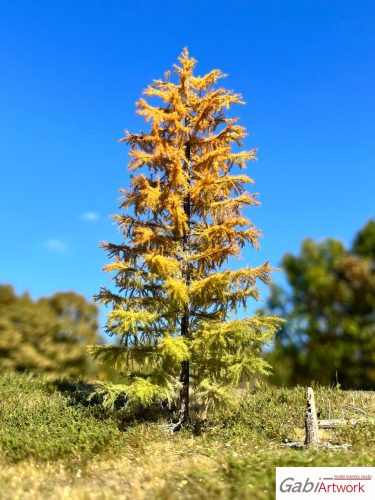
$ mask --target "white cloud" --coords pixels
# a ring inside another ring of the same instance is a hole
[[[67,251],[67,247],[65,243],[60,240],[55,238],[51,238],[45,242],[45,245],[48,250],[59,253],[64,253]]]
[[[99,218],[99,214],[97,212],[93,211],[86,211],[81,215],[81,219],[89,222],[93,222],[97,220]]]

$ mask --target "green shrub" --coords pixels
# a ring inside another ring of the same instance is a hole
[[[64,458],[68,457],[80,459],[86,459],[111,448],[121,445],[122,437],[115,421],[110,419],[106,413],[96,406],[84,406],[80,404],[75,404],[71,397],[60,393],[52,384],[40,378],[28,375],[6,374],[0,377],[0,453],[9,461],[17,461],[33,457],[40,460]]]

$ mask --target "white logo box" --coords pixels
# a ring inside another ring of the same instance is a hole
[[[375,500],[375,467],[276,467],[276,500],[293,500],[326,499],[326,500],[351,499]]]

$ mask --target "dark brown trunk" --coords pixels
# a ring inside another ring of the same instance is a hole
[[[180,395],[180,416],[179,421],[182,425],[186,425],[189,421],[189,380],[190,374],[189,365],[189,361],[183,361],[181,367],[181,371],[180,380],[181,384]]]
[[[181,384],[180,392],[179,411],[179,419],[177,423],[172,426],[171,431],[176,432],[189,423],[189,400],[190,378],[190,364],[188,360],[181,362],[180,382]],[[188,338],[189,336],[189,308],[187,307],[181,321],[181,336]]]
[[[188,424],[189,420],[189,400],[190,378],[190,364],[188,360],[181,363],[180,381],[181,385],[180,394],[180,403],[179,420],[172,430],[175,432],[180,430],[182,426]],[[190,305],[188,304],[185,308],[184,313],[181,319],[181,337],[190,338]],[[184,200],[184,211],[186,215],[188,226],[190,230],[191,212],[191,204],[190,193],[189,191]],[[191,149],[188,141],[185,149],[187,161],[185,168],[190,176]],[[191,279],[188,263],[184,271],[185,284],[189,286]],[[183,237],[183,247],[186,252],[189,247],[189,234],[185,233]]]

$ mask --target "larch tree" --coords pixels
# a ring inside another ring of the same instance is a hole
[[[258,205],[257,196],[246,191],[244,185],[253,183],[252,179],[241,172],[247,162],[255,159],[255,150],[239,151],[246,133],[236,118],[227,117],[225,111],[235,104],[244,104],[240,95],[215,85],[225,74],[216,69],[201,77],[195,76],[193,72],[196,62],[184,48],[173,71],[165,73],[165,80],[155,80],[144,92],[144,97],[137,102],[137,113],[150,124],[149,131],[135,134],[127,131],[122,141],[130,147],[129,171],[133,172],[129,189],[121,190],[121,214],[113,216],[123,235],[122,244],[102,243],[113,261],[104,267],[106,272],[114,272],[116,293],[103,287],[96,298],[103,304],[113,305],[108,315],[107,332],[119,339],[118,345],[94,346],[90,350],[97,358],[114,363],[122,371],[123,381],[116,389],[126,394],[128,407],[151,405],[157,399],[179,400],[179,418],[175,430],[188,422],[190,385],[194,390],[197,398],[208,406],[227,399],[231,389],[241,381],[268,372],[269,366],[259,355],[262,344],[270,340],[280,324],[280,319],[274,316],[236,317],[237,310],[245,307],[249,298],[259,300],[258,281],[269,283],[271,270],[270,264],[233,270],[227,267],[229,259],[240,257],[241,250],[247,243],[257,248],[260,233],[243,213],[243,208]]]

